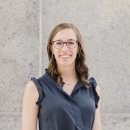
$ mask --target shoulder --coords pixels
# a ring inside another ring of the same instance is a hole
[[[100,92],[100,87],[97,83],[96,90],[97,94],[100,96],[101,95]]]
[[[36,90],[36,86],[34,82],[31,80],[26,84],[25,89],[27,91],[32,91]]]
[[[26,97],[32,97],[32,95],[38,97],[38,94],[36,86],[34,82],[30,80],[26,85],[24,91],[24,95],[26,95]]]
[[[96,90],[97,93],[100,97],[100,87],[97,82],[95,78],[93,77],[91,77],[87,80],[89,80],[89,85],[93,87],[94,88],[95,88],[94,92]]]

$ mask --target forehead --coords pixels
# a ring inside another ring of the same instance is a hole
[[[60,40],[58,39],[65,41],[69,39],[77,40],[77,38],[75,32],[71,29],[64,29],[60,31],[54,36],[53,40]]]

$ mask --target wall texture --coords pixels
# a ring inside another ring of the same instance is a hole
[[[0,130],[21,130],[21,115],[23,94],[26,83],[34,76],[37,78],[43,74],[48,62],[46,49],[47,41],[50,32],[54,26],[62,22],[67,22],[75,24],[80,29],[87,53],[87,62],[90,72],[90,76],[94,77],[99,85],[101,90],[101,107],[102,129],[105,130],[128,130],[130,127],[130,57],[130,1],[128,0],[91,0],[70,0],[72,1],[64,0],[41,0],[37,1],[33,0],[10,0],[0,1],[0,22],[1,20],[0,29]]]

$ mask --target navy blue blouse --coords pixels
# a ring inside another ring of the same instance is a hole
[[[89,83],[89,88],[87,89],[83,87],[84,83],[80,81],[78,81],[73,90],[70,96],[63,90],[64,81],[61,86],[56,83],[51,77],[46,68],[46,72],[44,75],[37,79],[34,77],[30,78],[35,84],[37,88],[39,95],[38,101],[36,103],[39,107],[39,111],[38,115],[39,121],[39,130],[92,130],[93,125],[95,116],[95,111],[98,106],[99,97],[95,90],[97,84],[94,78],[92,77],[88,79]]]

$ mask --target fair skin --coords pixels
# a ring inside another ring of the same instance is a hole
[[[52,45],[50,49],[51,49],[52,53],[53,53],[57,63],[58,69],[61,73],[61,77],[63,78],[63,82],[67,83],[71,83],[71,85],[66,85],[66,83],[63,87],[63,90],[70,95],[71,95],[73,89],[78,80],[78,78],[75,69],[75,59],[77,55],[78,51],[78,44],[75,48],[71,49],[66,46],[66,44],[64,44],[64,45],[61,49],[57,49]],[[29,81],[26,86],[25,89],[23,100],[22,111],[22,130],[36,130],[37,126],[37,119],[39,108],[36,104],[36,102],[38,98],[38,92],[36,87],[33,81]],[[77,38],[73,30],[71,29],[65,29],[58,32],[53,39],[53,41],[61,39],[64,43],[70,39],[77,40]],[[101,126],[100,111],[100,102],[99,100],[98,107],[97,109],[96,109],[94,125],[92,130],[101,130]],[[98,85],[96,88],[96,90],[97,92],[100,97],[100,89]]]
[[[77,82],[78,80],[75,69],[75,59],[77,55],[78,51],[78,45],[76,45],[76,47],[72,49],[68,48],[65,43],[64,46],[60,49],[55,48],[53,44],[50,49],[51,49],[51,50],[54,55],[57,62],[58,69],[61,73],[61,77],[63,78],[63,82],[68,83],[73,83],[70,85],[66,85],[66,83],[63,87],[63,91],[64,90],[70,95],[73,89],[73,88]],[[73,40],[77,41],[77,38],[73,30],[71,29],[66,29],[59,31],[55,36],[52,41],[62,40],[64,42],[69,41],[69,39],[73,39]]]
[[[23,102],[22,107],[22,130],[36,130],[37,126],[37,119],[39,107],[36,105],[36,101],[37,101],[39,95],[38,94],[37,88],[36,87],[33,81],[29,81],[26,86],[24,92]]]
[[[98,84],[96,87],[96,91],[98,94],[100,98],[99,102],[98,103],[98,108],[96,110],[94,123],[93,128],[92,130],[101,130],[102,129],[101,124],[100,111],[100,105],[101,99],[100,88]]]

